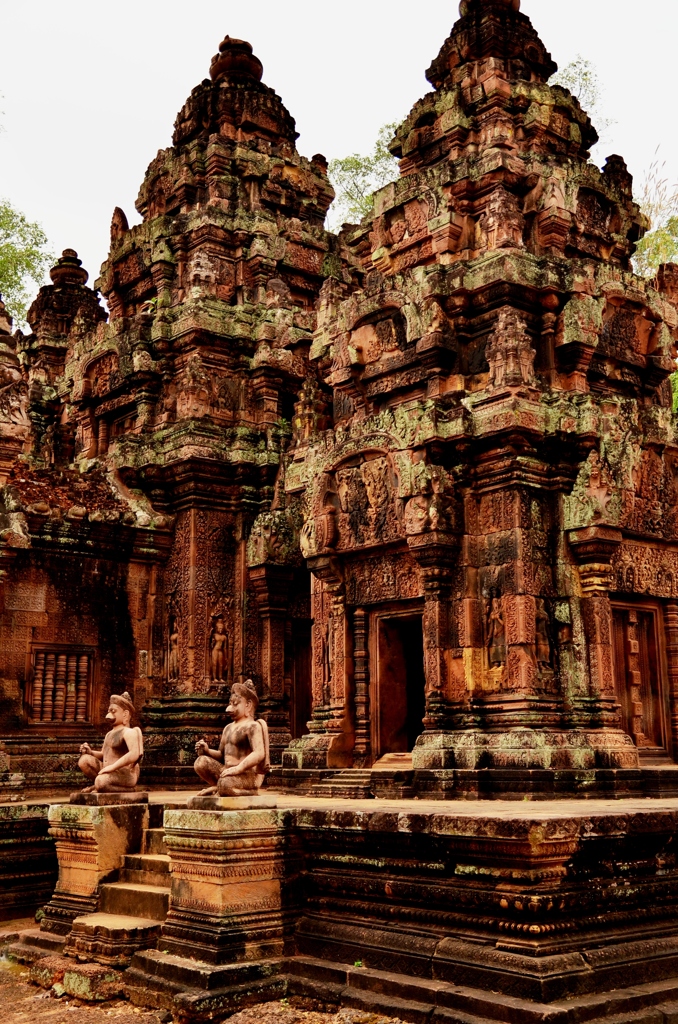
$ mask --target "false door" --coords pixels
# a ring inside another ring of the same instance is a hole
[[[662,612],[660,606],[651,604],[624,605],[614,603],[613,607],[615,687],[622,710],[624,728],[633,739],[643,756],[670,760],[671,752],[670,723]]]

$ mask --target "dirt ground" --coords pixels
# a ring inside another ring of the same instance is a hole
[[[24,967],[0,958],[0,1024],[169,1024],[170,1015],[157,1011],[146,1011],[119,1000],[96,1005],[83,1003],[70,997],[55,998],[49,993],[29,983],[29,971]],[[318,1012],[295,1005],[295,999],[255,1005],[232,1016],[228,1024],[402,1024],[397,1020],[356,1010],[342,1009],[335,1013]]]
[[[61,999],[52,998],[49,992],[28,983],[29,973],[27,968],[13,964],[5,959],[0,959],[0,1021],[4,1024],[107,1024],[142,1024],[163,1024],[157,1012],[143,1012],[126,1002],[118,1001],[95,1006],[65,997]]]

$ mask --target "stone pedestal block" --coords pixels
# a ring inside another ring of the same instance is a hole
[[[69,802],[73,805],[94,806],[109,806],[135,804],[148,804],[148,791],[130,791],[117,793],[95,792],[90,793],[84,792],[75,792],[71,794]]]
[[[59,875],[55,891],[50,902],[46,905],[42,929],[64,935],[70,931],[73,920],[80,915],[94,913],[97,909],[100,883],[112,878],[121,866],[124,854],[140,849],[142,829],[147,826],[148,806],[140,803],[132,804],[113,804],[108,806],[66,805],[52,805],[49,810],[49,833],[56,841]]]
[[[215,964],[253,961],[280,956],[283,950],[283,920],[281,890],[282,848],[277,811],[271,807],[259,807],[255,799],[250,808],[243,807],[243,799],[235,799],[231,810],[169,810],[164,817],[166,848],[170,855],[172,884],[170,911],[163,927],[160,948],[170,953]],[[224,799],[219,801],[222,807],[230,802]]]

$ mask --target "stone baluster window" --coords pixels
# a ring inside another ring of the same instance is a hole
[[[34,648],[31,657],[31,668],[26,695],[27,715],[32,722],[74,723],[91,721],[93,706],[94,657],[92,651],[70,648]]]

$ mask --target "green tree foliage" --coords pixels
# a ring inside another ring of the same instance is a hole
[[[666,175],[666,164],[659,162],[658,152],[644,179],[640,193],[636,199],[651,225],[650,230],[638,244],[633,261],[635,271],[642,276],[653,277],[662,263],[678,262],[678,185],[671,185]],[[552,77],[549,84],[555,84],[567,89],[578,99],[583,109],[588,113],[602,137],[614,122],[604,117],[602,111],[602,91],[597,70],[591,62],[578,55],[573,61]]]
[[[359,223],[372,209],[373,202],[372,197],[373,193],[399,177],[399,164],[389,151],[388,146],[398,126],[397,123],[389,123],[380,129],[373,151],[368,155],[353,154],[349,156],[330,161],[329,176],[336,193],[336,198],[329,212],[330,224],[334,230],[338,230],[344,222]]]
[[[9,313],[14,319],[17,326],[24,324],[31,293],[28,286],[30,281],[38,287],[43,283],[45,274],[55,259],[47,247],[48,239],[40,225],[29,221],[7,201],[0,199],[0,290]]]
[[[640,193],[636,198],[643,212],[650,220],[650,231],[639,241],[633,262],[636,272],[642,276],[653,277],[662,263],[678,262],[678,184],[671,185],[666,175],[666,163],[659,163],[658,151],[646,175]]]
[[[549,84],[558,85],[567,90],[578,100],[582,108],[588,114],[602,141],[614,121],[604,116],[602,108],[602,97],[603,91],[597,70],[591,62],[578,54],[573,61],[557,72],[550,80]]]

